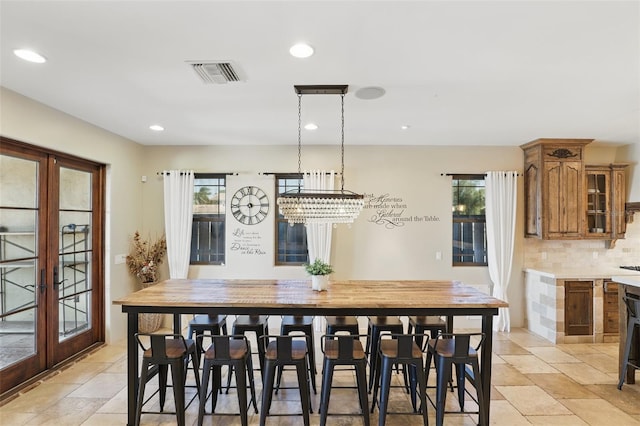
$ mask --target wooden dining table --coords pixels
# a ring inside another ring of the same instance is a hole
[[[182,329],[180,315],[185,314],[284,315],[327,316],[354,315],[358,316],[379,315],[429,315],[446,316],[450,322],[457,316],[478,316],[482,318],[482,331],[486,335],[480,359],[480,371],[485,404],[484,417],[478,420],[481,425],[488,425],[490,416],[491,368],[493,316],[497,315],[499,308],[509,307],[507,303],[481,292],[473,287],[455,281],[437,280],[363,280],[331,281],[327,291],[312,291],[310,280],[249,280],[227,279],[170,279],[133,293],[112,303],[122,306],[122,311],[127,314],[127,337],[128,425],[134,425],[138,379],[138,347],[134,336],[138,331],[138,314],[143,313],[158,313],[173,314],[174,332],[180,333]]]

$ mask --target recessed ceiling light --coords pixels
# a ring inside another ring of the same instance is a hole
[[[359,89],[355,92],[355,96],[360,99],[366,100],[370,100],[380,98],[387,92],[381,87],[370,86],[372,87],[364,87]]]
[[[402,125],[401,128],[403,130],[407,130],[412,126],[408,125]]]
[[[155,131],[160,132],[165,130],[163,126],[156,124],[149,126],[149,129]]]
[[[297,58],[307,58],[313,55],[314,49],[309,45],[305,43],[299,43],[292,46],[289,50],[291,55]]]
[[[307,130],[314,130],[318,129],[318,126],[314,123],[309,123],[304,126],[304,128]]]
[[[24,60],[35,63],[42,63],[46,62],[46,58],[34,51],[26,49],[16,49],[13,51],[15,55]]]

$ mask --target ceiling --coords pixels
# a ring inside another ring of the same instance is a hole
[[[593,138],[605,144],[640,144],[640,2],[632,1],[339,1],[0,1],[0,85],[119,135],[145,145],[277,145],[297,143],[297,100],[294,84],[349,84],[345,101],[345,145],[485,145],[516,146],[540,137]],[[336,95],[303,95],[302,122],[314,121],[320,129],[303,132],[303,144],[339,144],[340,97]],[[188,62],[230,60],[244,81],[224,84],[204,84]],[[25,47],[35,49],[49,59],[45,64],[30,64],[13,55],[12,50]],[[303,40],[313,46],[316,54],[306,60],[290,57],[288,47]],[[356,97],[359,88],[382,87],[385,96],[369,100]],[[152,132],[148,126],[157,123],[165,127],[165,132]]]

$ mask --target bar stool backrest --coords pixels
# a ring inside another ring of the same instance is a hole
[[[211,346],[208,351],[212,349],[213,351],[213,357],[217,360],[236,360],[242,358],[250,349],[250,345],[247,339],[244,335],[209,335],[203,334],[197,336],[198,343],[202,348],[203,340],[206,338],[211,340]]]
[[[422,356],[423,350],[415,343],[416,334],[381,333],[380,338],[380,343],[379,348],[382,348],[382,341],[392,339],[397,341],[396,346],[397,351],[396,356],[397,360],[410,359],[414,359]],[[429,339],[427,335],[426,337],[425,346]]]
[[[462,362],[470,356],[475,356],[478,350],[482,347],[485,337],[485,333],[442,333],[437,336],[433,344],[434,350],[440,354],[445,353],[454,360],[459,360]],[[472,346],[471,341],[472,337],[479,337],[480,339],[477,345]]]
[[[135,337],[139,345],[143,351],[151,363],[164,363],[169,358],[178,358],[184,355],[188,350],[188,347],[184,337],[180,334],[160,334],[136,333]],[[150,345],[146,345],[141,339],[142,336],[147,336],[150,340]],[[180,341],[182,344],[172,344],[167,347],[167,342],[171,340]],[[150,351],[150,357],[146,355],[147,351]]]
[[[281,362],[292,362],[298,360],[304,354],[298,354],[293,349],[293,341],[296,340],[306,339],[306,336],[302,335],[271,335],[269,336],[261,336],[261,338],[265,343],[265,347],[268,347],[270,343],[275,342],[276,348],[276,357]]]
[[[325,335],[321,336],[321,348],[323,352],[326,355],[331,358],[338,361],[347,361],[354,360],[354,348],[361,352],[363,358],[364,356],[364,351],[361,343],[358,337],[367,337],[365,336],[346,334],[335,334],[331,335]],[[335,345],[331,343],[327,347],[327,342],[336,342]],[[328,349],[330,345],[331,351],[328,351]],[[335,351],[337,345],[337,355]]]

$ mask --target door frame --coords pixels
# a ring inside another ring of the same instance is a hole
[[[94,345],[105,341],[105,284],[104,280],[105,204],[105,195],[106,165],[12,139],[0,136],[0,153],[39,162],[37,179],[38,183],[37,253],[36,284],[38,314],[36,322],[36,353],[31,356],[0,371],[2,378],[0,382],[0,398],[4,397],[72,357]],[[64,345],[69,349],[57,350],[52,342],[58,342],[58,327],[57,309],[52,309],[52,301],[57,299],[53,285],[53,267],[59,263],[59,248],[49,249],[49,232],[58,232],[58,228],[50,231],[51,225],[59,223],[57,217],[52,222],[52,215],[58,215],[58,209],[51,211],[51,203],[58,200],[58,189],[51,177],[53,172],[52,165],[54,161],[93,170],[91,186],[92,196],[92,249],[91,254],[92,312],[90,329],[68,339]],[[47,271],[42,283],[41,269]],[[40,289],[41,285],[45,286],[42,293]]]

